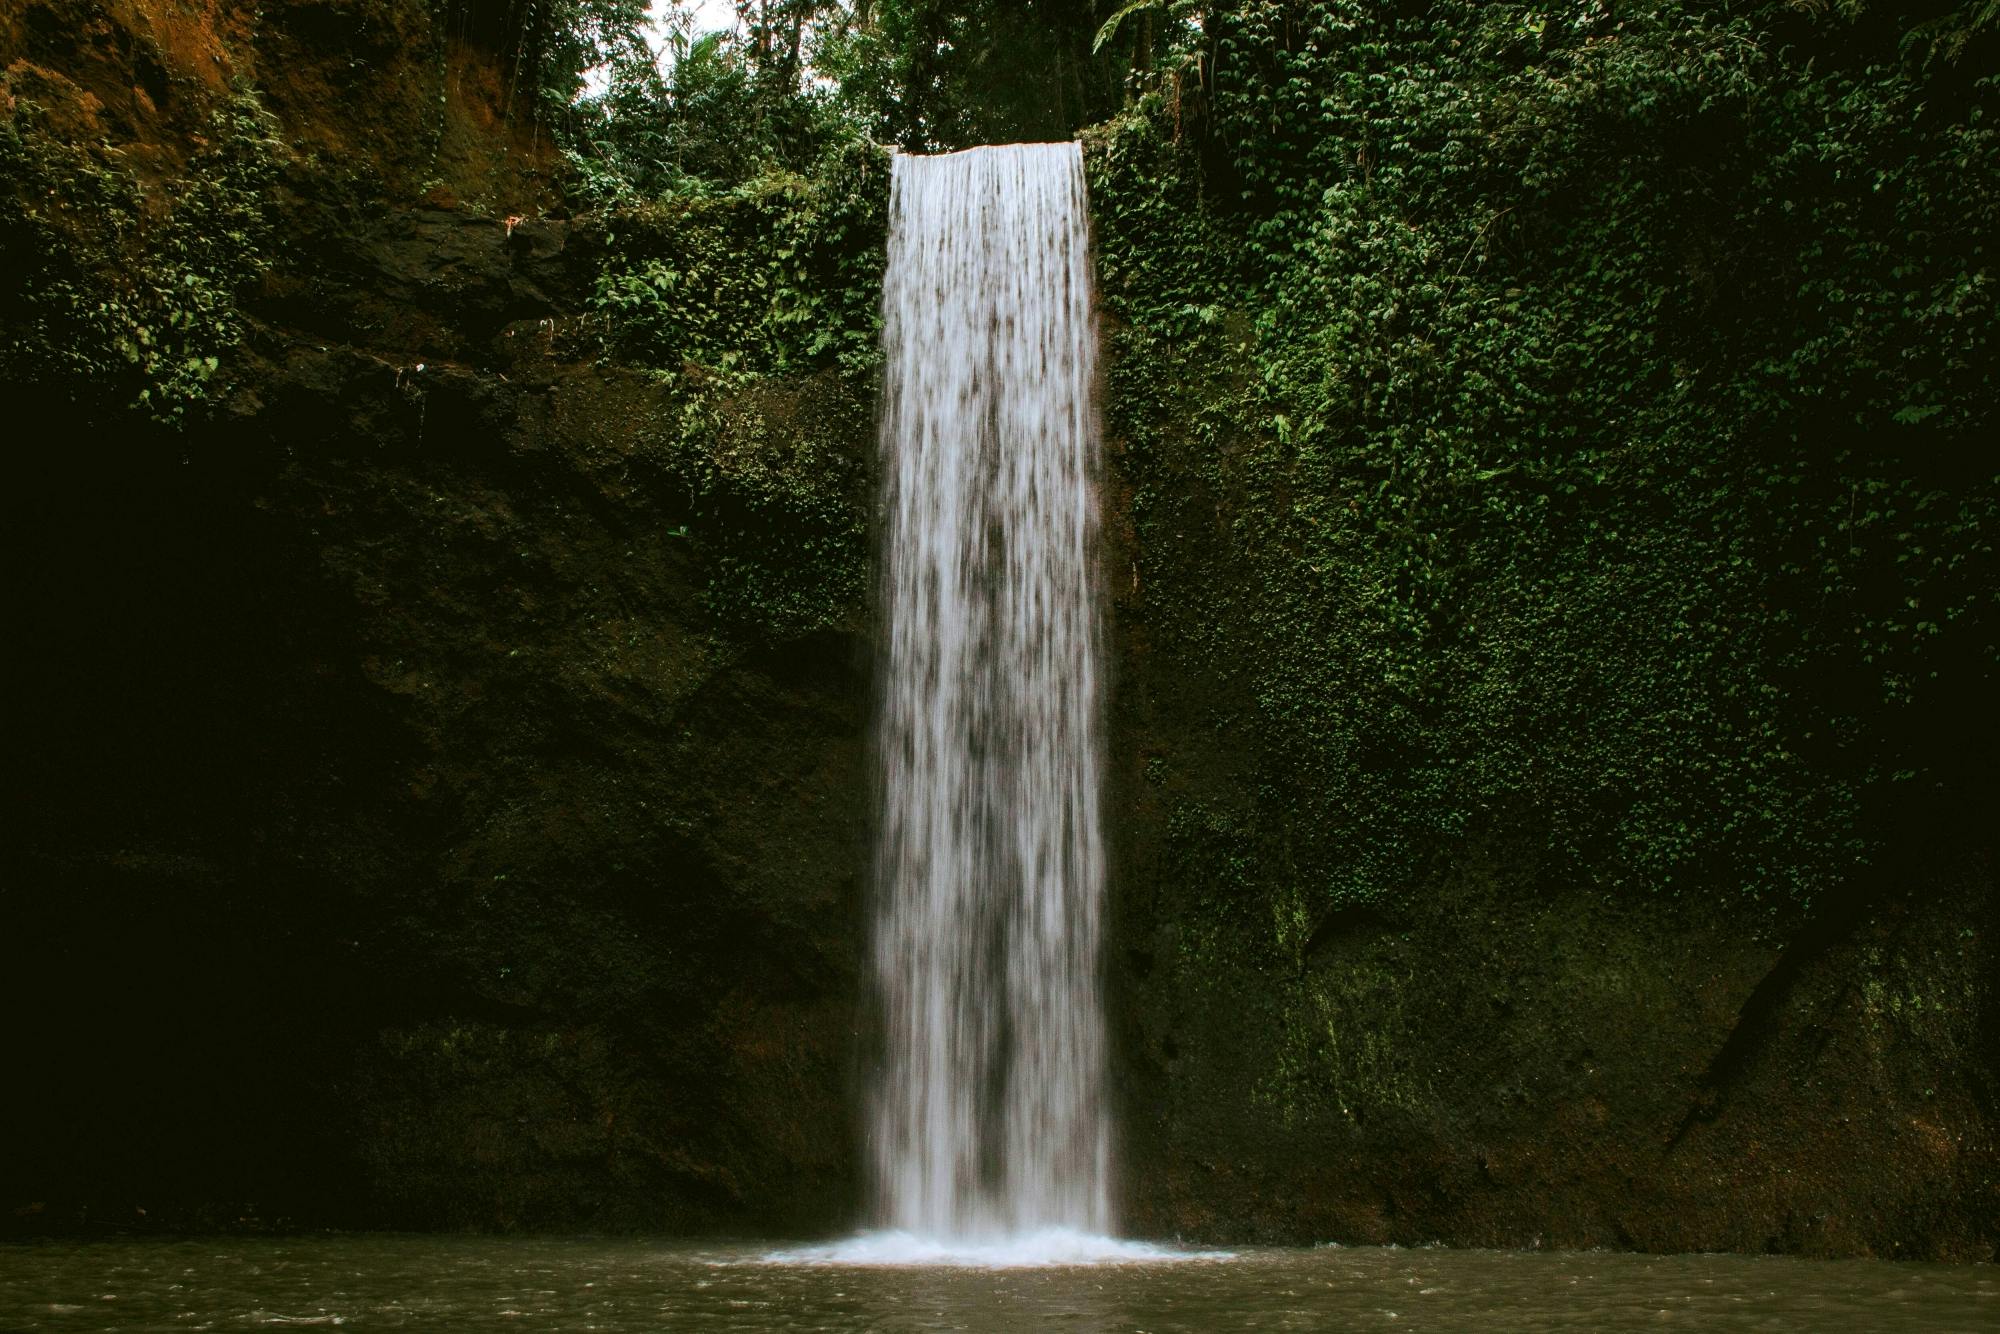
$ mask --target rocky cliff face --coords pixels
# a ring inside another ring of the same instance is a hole
[[[1995,1233],[1993,883],[1988,857],[1946,838],[1940,851],[1914,853],[1880,895],[1794,937],[1760,940],[1729,914],[1614,903],[1549,871],[1530,840],[1476,838],[1441,850],[1404,908],[1337,913],[1316,924],[1297,958],[1273,959],[1257,943],[1264,925],[1223,901],[1256,854],[1187,864],[1188,834],[1167,824],[1176,795],[1229,801],[1230,787],[1149,783],[1143,763],[1200,748],[1203,739],[1146,713],[1128,714],[1118,956],[1133,1223],[1145,1232],[1264,1241],[1319,1237],[1375,1243],[1793,1253],[1943,1259],[1989,1258]],[[1127,680],[1158,688],[1158,671],[1128,660]]]
[[[1214,634],[1250,641],[1258,591],[1233,540],[1249,501],[1214,487],[1213,469],[1245,446],[1199,438],[1194,411],[1168,419],[1147,449],[1116,435],[1109,441],[1115,538],[1108,553],[1119,653],[1113,709],[1113,985],[1129,1220],[1142,1233],[1261,1242],[1330,1238],[1348,1242],[1989,1259],[2000,1231],[2000,996],[1993,984],[2000,905],[1985,812],[1990,788],[1901,813],[1880,862],[1855,866],[1840,894],[1805,924],[1776,922],[1714,885],[1706,898],[1613,896],[1550,853],[1546,811],[1519,804],[1421,850],[1384,898],[1296,915],[1297,888],[1317,874],[1298,849],[1314,835],[1285,825],[1285,765],[1234,660],[1205,649]]]
[[[1900,383],[1792,375],[1786,393],[1738,412],[1820,319],[1853,330],[1769,276],[1761,218],[1804,213],[1843,292],[1875,281],[1859,254],[1900,254],[1900,230],[1848,212],[1866,189],[1788,178],[1773,210],[1753,113],[1717,122],[1696,173],[1654,158],[1661,104],[1592,81],[1592,53],[1694,76],[1668,43],[1600,33],[1571,50],[1565,73],[1604,94],[1585,115],[1504,58],[1450,65],[1446,8],[1296,5],[1233,10],[1207,125],[1142,110],[1087,135],[1108,350],[1109,570],[1119,653],[1113,702],[1114,951],[1132,1217],[1144,1231],[1230,1238],[1987,1257],[1999,1234],[1992,750],[1992,581],[1969,578],[1952,635],[1906,634],[1909,610],[1950,599],[1938,584],[1881,592],[1924,562],[1986,570],[1991,544],[1917,530],[1925,513],[1984,514],[1997,495],[1981,430],[1897,437]],[[1558,145],[1562,188],[1537,188],[1498,124]],[[1893,492],[1897,551],[1869,552],[1854,497]],[[1944,649],[1901,681],[1867,625],[1881,596],[1894,642]],[[1818,98],[1798,52],[1756,78]],[[1955,356],[1935,322],[1895,340],[1911,356]],[[1906,197],[1962,176],[1943,159],[1913,170]],[[1831,426],[1801,406],[1822,390],[1849,396]],[[1730,241],[1689,257],[1684,239],[1711,224]],[[1665,400],[1640,383],[1666,363],[1682,378]],[[1326,19],[1315,34],[1270,21],[1277,12]],[[1727,226],[1687,202],[1693,175]],[[1749,302],[1699,285],[1720,270]]]
[[[0,1198],[20,1226],[280,1223],[810,1232],[844,1226],[857,1210],[871,651],[863,597],[872,422],[851,374],[789,368],[726,384],[624,364],[597,285],[636,229],[674,246],[697,224],[564,217],[547,139],[521,109],[492,16],[445,21],[417,0],[312,0],[250,8],[147,0],[35,0],[0,17],[12,197],[0,248],[22,283],[3,295],[17,456],[6,519],[18,553],[7,619],[26,669],[13,720],[16,827],[0,888],[0,994],[25,1024],[8,1072]],[[1803,931],[1751,928],[1727,909],[1610,899],[1545,861],[1527,809],[1411,861],[1404,895],[1272,929],[1287,853],[1252,809],[1273,761],[1246,727],[1242,680],[1184,633],[1192,614],[1231,627],[1249,590],[1228,534],[1249,499],[1215,489],[1207,439],[1191,428],[1147,445],[1113,431],[1115,921],[1111,959],[1131,1227],[1204,1239],[1714,1248],[1979,1258],[1998,1237],[1992,853],[1960,812],[1910,824],[1894,868]]]
[[[132,228],[163,227],[233,77],[254,79],[268,117],[269,184],[256,197],[270,238],[229,286],[241,329],[178,424],[91,395],[122,368],[20,385],[43,446],[22,451],[8,519],[26,570],[12,592],[16,641],[31,648],[16,718],[18,827],[4,889],[9,1007],[36,1020],[12,1070],[4,1197],[28,1219],[333,1221],[410,1226],[832,1227],[856,1195],[850,1085],[864,835],[867,644],[857,617],[775,643],[714,612],[694,487],[663,455],[687,397],[653,375],[603,364],[585,306],[603,233],[546,213],[549,145],[508,108],[499,54],[440,32],[422,4],[278,5],[260,23],[225,6],[32,4],[6,33],[7,90],[34,148],[142,192]],[[859,505],[871,424],[817,381],[803,377],[707,405],[780,463],[811,451],[821,484]],[[53,236],[103,240],[60,207],[40,211]]]

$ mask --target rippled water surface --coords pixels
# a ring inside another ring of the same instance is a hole
[[[0,1330],[232,1330],[301,1325],[543,1330],[1126,1331],[1479,1329],[1483,1330],[2000,1330],[2000,1276],[1993,1267],[1709,1256],[1667,1257],[1389,1249],[1247,1250],[1230,1257],[1011,1269],[799,1264],[766,1262],[767,1249],[626,1240],[444,1238],[370,1235],[277,1239],[0,1245]]]

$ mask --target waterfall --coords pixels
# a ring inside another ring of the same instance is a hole
[[[1100,635],[1096,563],[1098,437],[1092,401],[1095,352],[1084,174],[1076,143],[995,147],[895,159],[885,294],[884,519],[885,681],[879,721],[880,815],[875,959],[886,1044],[872,1107],[874,1177],[884,1224],[917,1235],[979,1239],[1061,1228],[1099,1234],[1110,1230],[1104,1027],[1097,960],[1105,859],[1100,828]]]

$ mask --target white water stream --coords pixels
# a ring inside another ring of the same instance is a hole
[[[885,298],[885,683],[878,735],[881,782],[874,955],[886,1041],[869,1117],[879,1231],[830,1249],[861,1263],[1108,1258],[1132,1247],[1110,1240],[1104,1022],[1098,984],[1099,913],[1105,872],[1099,809],[1099,621],[1095,567],[1097,435],[1092,403],[1095,351],[1084,176],[1077,144],[1002,146],[895,160]]]
[[[780,1263],[1010,1267],[1191,1259],[1187,1254],[1113,1237],[1099,949],[1105,865],[1100,808],[1101,633],[1096,559],[1099,440],[1093,402],[1096,349],[1084,173],[1078,144],[1011,145],[895,160],[884,306],[884,683],[878,738],[881,789],[874,958],[885,1042],[869,1110],[878,1231],[768,1257]]]
[[[886,682],[879,737],[882,783],[875,955],[888,1044],[871,1114],[880,1221],[915,1236],[985,1242],[1037,1233],[1105,1234],[1111,1225],[1098,948],[1104,861],[1099,814],[1099,621],[1095,553],[1098,438],[1092,405],[1095,347],[1084,174],[1076,143],[992,147],[895,161],[885,298]]]

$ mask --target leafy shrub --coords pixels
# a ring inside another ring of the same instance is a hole
[[[692,531],[710,573],[709,603],[723,621],[755,637],[786,639],[858,618],[865,585],[869,469],[888,188],[887,155],[858,136],[832,145],[809,174],[770,173],[729,189],[713,183],[608,211],[599,218],[606,253],[591,300],[606,319],[606,349],[624,362],[653,369],[681,391],[679,419],[655,428],[654,447],[694,500]]]
[[[1995,347],[1990,237],[2000,233],[1995,81],[1857,37],[1855,18],[1762,7],[1316,3],[1247,0],[1215,8],[1202,132],[1157,97],[1098,137],[1090,160],[1106,300],[1118,317],[1108,414],[1133,486],[1142,587],[1178,658],[1251,705],[1259,846],[1278,918],[1397,896],[1437,857],[1490,828],[1542,830],[1551,872],[1622,892],[1721,895],[1792,914],[1853,883],[1910,802],[1960,788],[1993,745],[1996,605]],[[1234,592],[1234,614],[1210,615],[1218,577]]]
[[[237,298],[268,264],[272,235],[267,202],[277,152],[269,118],[247,88],[213,112],[208,145],[193,158],[162,207],[149,207],[136,175],[52,134],[35,104],[22,99],[0,129],[0,173],[17,185],[0,198],[0,265],[13,279],[0,294],[0,379],[80,403],[137,406],[163,425],[177,426],[207,400],[209,384],[243,333]]]

